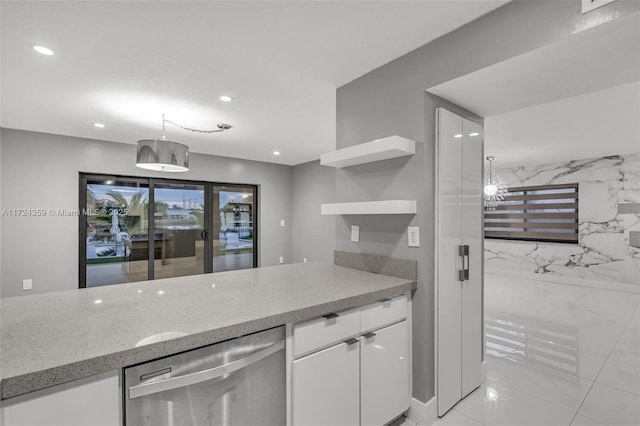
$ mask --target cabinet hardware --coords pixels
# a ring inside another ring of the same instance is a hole
[[[343,342],[350,346],[351,345],[359,342],[360,341],[356,338],[353,338],[346,340]]]
[[[368,333],[363,334],[363,338],[364,336],[367,340],[368,339],[372,338],[376,336],[376,333],[372,332],[368,332]]]
[[[458,271],[458,280],[461,281],[469,280],[469,245],[458,245],[459,256],[461,257],[462,269]]]
[[[339,314],[334,313],[330,313],[322,316],[327,320],[330,320],[339,317]]]
[[[391,302],[391,299],[389,298],[383,298],[385,299],[381,299],[380,302],[384,304],[384,303]]]

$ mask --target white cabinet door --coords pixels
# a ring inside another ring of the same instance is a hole
[[[410,404],[410,379],[409,334],[407,320],[364,335],[361,339],[361,426],[378,426],[388,423],[408,409]]]
[[[293,387],[292,391],[293,405],[293,424],[297,426],[343,426],[353,426],[359,424],[360,359],[359,340],[352,344],[342,343],[293,361]]]
[[[483,234],[482,177],[482,157],[483,153],[482,126],[461,117],[442,108],[437,109],[437,180],[436,240],[437,322],[437,393],[438,415],[442,416],[460,400],[481,384],[482,336]]]
[[[0,416],[0,424],[7,426],[117,426],[122,424],[121,410],[120,408],[122,396],[119,381],[119,376],[117,370],[105,373],[2,401]]]

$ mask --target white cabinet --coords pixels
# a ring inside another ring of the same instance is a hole
[[[381,426],[396,418],[409,408],[411,393],[411,372],[409,310],[409,295],[403,295],[392,299],[388,299],[353,310],[345,311],[293,325],[291,329],[292,348],[290,352],[291,395],[290,408],[292,425],[298,426],[321,425],[353,425]]]
[[[121,391],[118,371],[111,371],[105,373],[78,380],[2,401],[0,408],[0,424],[7,426],[117,426],[122,424],[121,405]]]
[[[295,403],[293,413],[293,424],[309,426],[315,425],[320,426],[351,426],[359,424],[359,401],[360,381],[359,366],[360,360],[359,341],[355,338],[352,344],[341,343],[294,361],[293,366],[293,392],[295,396]]]
[[[360,366],[361,374],[361,426],[377,426],[386,424],[408,409],[410,402],[410,372],[409,341],[407,320],[361,336],[361,362]]]
[[[463,398],[481,384],[482,340],[483,230],[482,179],[482,159],[483,147],[481,126],[442,108],[437,108],[438,128],[436,150],[437,161],[436,174],[437,207],[436,212],[436,269],[435,274],[437,289],[437,395],[438,415],[442,416]]]

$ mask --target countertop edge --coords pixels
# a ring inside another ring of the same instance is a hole
[[[130,349],[51,368],[11,377],[2,378],[0,382],[0,399],[4,400],[88,377],[109,371],[122,368],[193,349],[290,323],[294,323],[314,318],[331,312],[344,310],[376,302],[383,298],[397,296],[416,289],[418,282],[407,280],[407,282],[383,289],[285,312],[265,317],[214,329],[207,331]]]

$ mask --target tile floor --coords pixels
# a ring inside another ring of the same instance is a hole
[[[640,425],[640,295],[487,274],[485,280],[486,381],[434,424],[438,426],[519,425],[549,426],[553,425],[602,426]],[[414,426],[410,420],[402,426]]]

